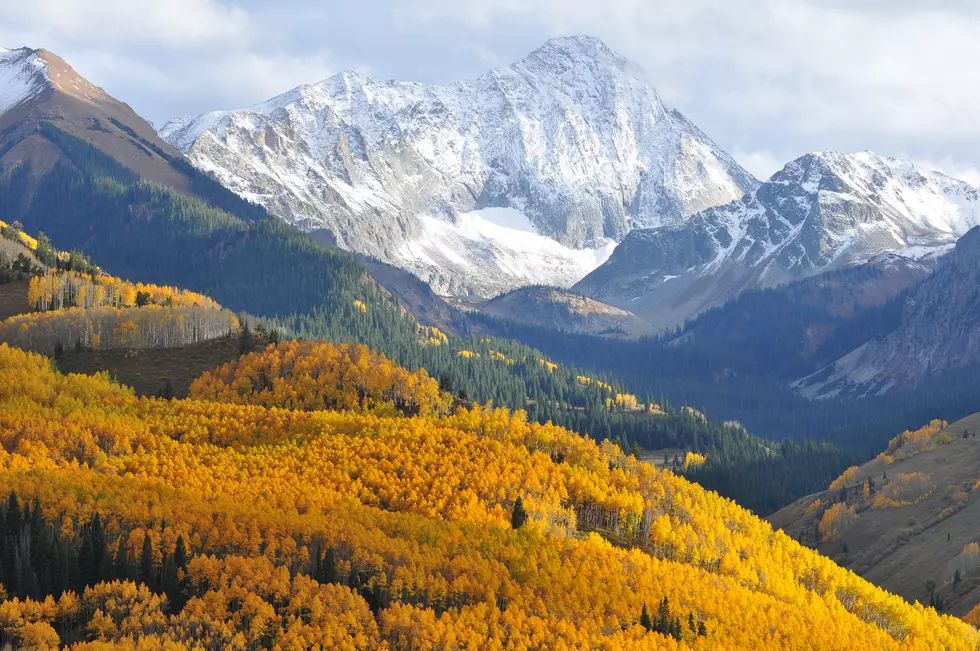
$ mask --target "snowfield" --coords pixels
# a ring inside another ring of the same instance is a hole
[[[31,99],[49,87],[49,80],[46,66],[32,51],[25,48],[14,50],[10,50],[0,47],[0,115]]]
[[[452,284],[458,282],[482,296],[494,296],[499,286],[549,285],[568,288],[608,259],[618,243],[611,240],[596,248],[573,249],[539,234],[525,215],[513,208],[486,208],[460,215],[455,223],[430,215],[422,216],[422,233],[400,247],[396,259],[400,265],[429,283],[436,292],[444,294],[458,293],[462,289]]]

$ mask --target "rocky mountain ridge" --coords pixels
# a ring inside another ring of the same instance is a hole
[[[809,154],[791,162],[756,190],[731,203],[700,212],[680,224],[635,230],[620,244],[607,262],[574,286],[574,290],[634,312],[659,328],[670,328],[708,308],[719,305],[742,291],[772,286],[871,261],[887,254],[914,264],[934,264],[938,257],[952,248],[958,238],[980,223],[980,192],[968,184],[906,162],[866,152],[851,155],[829,152]]]
[[[586,273],[572,262],[577,252],[607,249],[634,228],[676,224],[704,208],[728,202],[755,188],[758,182],[680,113],[667,107],[640,68],[591,37],[555,38],[513,65],[492,70],[476,79],[444,86],[366,79],[350,71],[289,92],[246,110],[216,112],[166,123],[159,133],[201,169],[214,174],[228,187],[280,217],[309,230],[330,229],[338,245],[414,271],[441,293],[490,295],[525,284],[569,285]],[[526,274],[512,272],[527,252],[512,247],[513,239],[523,237],[521,228],[501,235],[466,231],[465,216],[490,207],[518,211],[536,234],[561,244],[568,252],[543,252],[546,263]],[[434,252],[426,244],[443,235],[462,242],[451,250]]]
[[[907,293],[903,305],[900,325],[886,336],[867,342],[829,366],[795,383],[794,387],[803,396],[816,399],[840,396],[859,396],[885,393],[897,388],[911,388],[931,377],[980,363],[980,227],[973,229],[958,241],[953,251],[945,257],[937,270]]]

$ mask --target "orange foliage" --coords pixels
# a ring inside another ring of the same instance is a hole
[[[827,540],[838,536],[840,532],[859,517],[854,508],[850,507],[843,503],[836,503],[824,512],[818,525],[820,534],[822,540]]]
[[[978,632],[960,621],[908,603],[842,569],[731,502],[681,478],[634,459],[609,442],[600,444],[558,427],[527,422],[523,414],[475,407],[437,418],[392,418],[362,413],[293,411],[264,405],[139,398],[103,377],[62,376],[42,357],[0,346],[0,491],[15,491],[25,500],[39,498],[47,518],[72,531],[100,513],[112,552],[137,550],[148,534],[154,549],[172,549],[179,535],[192,553],[184,581],[187,604],[180,613],[166,612],[159,597],[126,581],[100,584],[82,594],[37,602],[0,601],[0,629],[21,643],[53,644],[51,623],[63,615],[87,627],[95,644],[150,648],[524,649],[733,649],[970,650],[977,648]],[[692,613],[706,624],[706,638],[685,628],[677,641],[639,627],[640,610],[666,597],[675,613]],[[532,519],[523,528],[512,529],[509,511],[519,495]],[[273,349],[265,351],[269,370],[281,356]],[[341,359],[354,364],[374,358],[352,354]],[[588,530],[628,543],[622,548]]]
[[[363,345],[357,345],[294,341],[269,345],[264,351],[247,355],[199,378],[191,386],[191,396],[198,399],[238,404],[256,404],[306,410],[335,409],[394,412],[396,408],[404,412],[421,415],[448,412],[451,399],[439,393],[438,383],[423,370],[409,372]]]
[[[915,431],[907,430],[890,440],[887,449],[876,458],[881,459],[889,457],[888,463],[892,462],[935,447],[942,442],[950,442],[953,438],[940,435],[948,425],[947,421],[934,419],[930,423]]]
[[[219,304],[206,296],[172,287],[130,282],[104,274],[89,275],[73,271],[52,271],[31,279],[28,294],[28,302],[39,311],[56,310],[72,307],[89,308],[111,307],[116,308],[138,307],[137,297],[141,295],[150,304],[180,307],[197,307],[211,309],[222,309]]]

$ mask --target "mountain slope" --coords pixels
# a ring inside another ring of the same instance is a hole
[[[522,288],[498,296],[477,307],[479,312],[501,319],[540,326],[551,329],[577,333],[627,335],[637,334],[646,330],[646,324],[630,312],[566,291],[550,287],[535,286]]]
[[[145,179],[189,191],[192,184],[162,156],[176,156],[177,152],[158,137],[150,126],[129,108],[80,76],[63,60],[48,51],[23,48],[0,53],[0,165],[5,168],[28,160],[32,162],[35,175],[50,171],[56,162],[64,160],[64,156],[35,132],[42,120],[56,122],[60,130],[80,138],[104,151]],[[162,151],[156,153],[139,140],[144,139]]]
[[[670,327],[745,290],[766,287],[873,260],[888,252],[900,266],[934,263],[937,256],[949,250],[960,236],[980,223],[980,194],[976,188],[938,173],[922,170],[908,162],[883,158],[869,152],[847,155],[832,152],[806,155],[790,163],[752,193],[735,202],[701,212],[680,225],[633,231],[621,244],[606,263],[576,285],[575,289],[608,303],[629,309],[660,327]]]
[[[73,70],[67,62],[47,50],[21,48],[0,53],[0,91],[5,99],[0,101],[0,177],[9,177],[13,169],[20,167],[27,168],[25,201],[29,202],[42,178],[60,165],[78,169],[78,147],[72,152],[67,140],[57,144],[49,135],[52,128],[101,152],[115,174],[124,169],[134,178],[157,184],[205,201],[213,206],[251,220],[267,218],[264,211],[222,188],[215,180],[195,169],[177,151],[156,135],[155,130],[126,104],[112,97]]]
[[[795,383],[796,390],[807,398],[823,398],[840,395],[848,396],[884,393],[898,387],[914,387],[928,378],[980,362],[980,237],[980,228],[974,228],[957,242],[954,251],[945,257],[941,265],[932,275],[910,291],[904,299],[899,326],[885,336],[870,340],[827,367]]]
[[[444,86],[365,79],[350,71],[289,92],[246,110],[214,113],[172,121],[160,133],[202,169],[216,174],[231,190],[260,203],[285,220],[308,229],[330,228],[339,245],[409,269],[444,293],[493,293],[531,282],[569,285],[573,276],[540,269],[530,279],[510,270],[509,238],[487,233],[467,237],[464,214],[491,207],[515,209],[536,232],[573,250],[597,249],[623,238],[632,227],[671,224],[706,207],[725,203],[756,187],[758,183],[681,114],[666,107],[640,69],[592,37],[555,38],[514,65],[490,71],[475,80]],[[453,267],[424,249],[436,230],[505,251],[496,259],[475,259]]]
[[[439,399],[436,383],[423,373],[409,374],[371,351],[286,343],[199,378],[187,400],[140,399],[105,376],[60,375],[46,359],[0,346],[0,418],[7,425],[0,440],[1,578],[4,586],[2,635],[16,648],[73,645],[99,633],[102,648],[288,648],[389,649],[499,648],[672,650],[743,649],[838,651],[972,651],[979,633],[962,621],[907,603],[833,564],[734,504],[684,479],[553,425],[528,424],[522,415],[480,407],[406,418],[391,402]],[[271,372],[276,388],[258,380]]]
[[[804,498],[769,517],[772,524],[883,588],[924,604],[939,599],[951,613],[962,615],[980,602],[980,551],[970,554],[968,544],[977,542],[976,525],[980,510],[976,485],[980,477],[980,442],[975,436],[980,430],[980,414],[975,414],[945,427],[938,421],[915,432],[908,432],[892,440],[887,450],[870,462],[850,469],[827,490]],[[855,515],[840,521],[825,513],[843,498]],[[865,494],[869,477],[874,483],[874,493]]]

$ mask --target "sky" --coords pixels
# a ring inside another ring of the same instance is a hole
[[[590,34],[641,66],[665,100],[686,115],[753,174],[765,179],[788,161],[810,151],[871,149],[883,155],[906,158],[980,186],[980,13],[977,0],[593,0],[273,0],[0,0],[0,46],[44,47],[63,57],[79,72],[159,126],[172,117],[250,106],[304,83],[313,83],[348,68],[369,76],[438,83],[476,77],[489,68],[514,62],[556,35]]]

